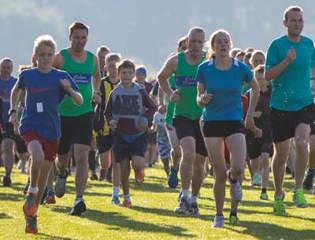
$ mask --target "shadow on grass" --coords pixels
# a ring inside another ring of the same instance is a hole
[[[88,209],[82,217],[99,223],[104,224],[111,226],[111,229],[119,231],[122,227],[132,231],[144,232],[161,233],[165,233],[173,236],[182,237],[195,237],[197,236],[192,234],[186,233],[187,229],[180,227],[166,224],[162,225],[157,225],[149,223],[145,220],[142,222],[134,220],[117,212],[103,212],[92,209]],[[68,214],[71,208],[65,207],[61,207],[55,206],[50,209],[53,211]]]
[[[0,219],[10,219],[14,217],[8,215],[5,213],[0,213]]]
[[[287,239],[285,240],[292,239],[306,239],[304,240],[310,239],[308,240],[314,239],[315,235],[315,230],[296,230],[288,228],[274,224],[264,222],[264,223],[252,221],[241,221],[240,226],[245,228],[245,230],[238,230],[228,225],[227,224],[225,228],[238,233],[247,234],[252,236],[258,239]]]
[[[36,236],[40,237],[40,239],[55,240],[75,240],[75,238],[61,237],[53,235],[51,235],[43,233],[37,233]]]
[[[25,198],[24,197],[22,193],[18,194],[14,193],[0,193],[0,201],[21,201]]]

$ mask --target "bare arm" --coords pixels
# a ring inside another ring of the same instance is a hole
[[[53,65],[54,67],[60,69],[62,68],[64,64],[64,60],[61,54],[59,52],[55,57]]]
[[[271,68],[265,72],[265,78],[268,82],[269,81],[279,76],[288,66],[291,62],[293,62],[296,56],[294,48],[290,48],[288,52],[286,57],[278,64]]]
[[[205,93],[205,88],[203,83],[199,82],[197,84],[197,102],[198,106],[203,107],[208,104],[211,100],[213,95],[211,94],[209,94]]]
[[[18,107],[18,105],[21,100],[21,96],[23,96],[25,91],[24,89],[18,88],[17,82],[11,91],[10,102],[10,111],[9,122],[16,126],[17,122],[16,116],[16,112]]]
[[[165,99],[165,95],[164,97],[165,94],[161,88],[159,86],[158,91],[158,105],[165,105],[168,104],[164,101]]]
[[[251,93],[248,110],[247,112],[245,124],[247,128],[252,129],[254,129],[254,119],[253,121],[254,114],[259,97],[260,91],[259,86],[256,80],[254,78],[250,83],[249,85],[252,90],[251,89]]]
[[[99,62],[97,57],[95,55],[94,58],[94,70],[92,86],[94,91],[97,92],[99,92],[101,79],[100,70]]]
[[[170,87],[168,83],[168,80],[172,74],[176,72],[177,64],[177,55],[175,55],[167,60],[160,71],[157,77],[160,87],[168,96],[170,98],[173,94],[173,92]]]

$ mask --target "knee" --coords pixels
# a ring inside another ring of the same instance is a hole
[[[238,176],[242,175],[244,171],[244,167],[242,166],[234,166],[232,167],[230,173],[231,171],[232,176]]]
[[[215,171],[215,181],[218,182],[225,183],[227,179],[227,172],[225,170],[221,170],[219,171]]]
[[[308,148],[309,142],[307,138],[302,137],[298,137],[295,139],[296,149],[303,150]]]
[[[34,150],[32,153],[31,151],[32,162],[38,164],[42,162],[43,161],[44,161],[45,156],[43,151],[39,149]]]

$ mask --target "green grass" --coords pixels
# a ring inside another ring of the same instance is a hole
[[[253,189],[249,186],[249,182],[244,182],[244,199],[240,205],[239,214],[241,222],[239,226],[231,226],[226,220],[224,229],[215,229],[211,228],[212,219],[215,212],[212,187],[213,179],[208,176],[203,185],[199,202],[201,218],[183,217],[174,214],[173,210],[177,203],[178,190],[172,190],[167,187],[164,173],[160,166],[146,170],[145,184],[141,186],[135,185],[132,177],[131,183],[132,209],[125,208],[111,205],[111,185],[105,182],[89,181],[85,197],[88,210],[82,217],[68,216],[69,211],[74,199],[74,179],[70,176],[68,183],[67,194],[61,199],[57,199],[57,204],[53,205],[40,207],[38,220],[39,232],[36,236],[24,235],[24,220],[22,211],[23,197],[21,190],[26,180],[27,176],[14,171],[12,187],[8,188],[0,187],[0,239],[107,239],[146,239],[261,239],[315,239],[315,196],[307,192],[306,197],[309,203],[309,208],[303,209],[296,209],[292,202],[292,194],[291,190],[293,186],[291,179],[285,179],[286,200],[289,217],[272,216],[272,201],[259,201],[259,189]],[[227,190],[227,198],[224,215],[228,218],[230,198]],[[269,197],[273,197],[273,192],[269,191]],[[0,176],[3,176],[3,167],[0,171]]]

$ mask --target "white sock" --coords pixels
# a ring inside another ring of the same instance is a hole
[[[130,196],[131,195],[127,194],[125,195],[124,196],[125,201],[126,200],[130,200]]]
[[[38,187],[33,187],[29,186],[28,191],[28,192],[36,194],[36,192],[37,194],[39,190]]]
[[[183,189],[181,190],[182,194],[183,199],[184,198],[189,199],[190,195],[189,190],[187,189]]]

